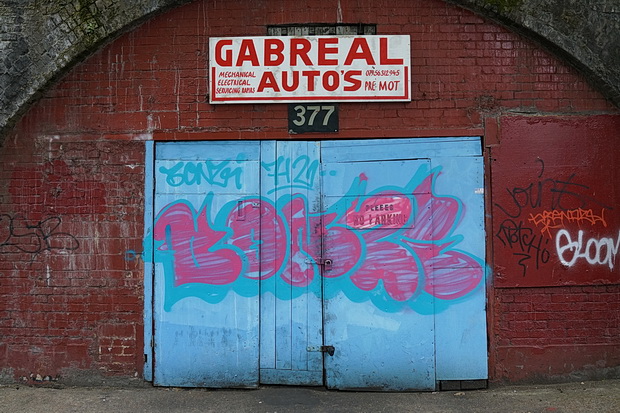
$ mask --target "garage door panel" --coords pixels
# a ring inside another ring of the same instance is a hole
[[[223,387],[253,387],[261,384],[321,385],[325,374],[327,387],[341,389],[406,390],[434,390],[438,380],[473,380],[486,378],[486,352],[483,172],[479,138],[410,139],[341,141],[184,142],[156,144],[153,244],[155,273],[154,293],[155,347],[154,381],[159,385]]]
[[[455,380],[459,376],[475,379],[486,378],[486,337],[484,309],[484,251],[482,172],[479,139],[435,139],[431,140],[399,140],[395,142],[357,141],[353,144],[343,141],[323,143],[323,179],[326,216],[335,215],[326,225],[325,256],[332,261],[332,273],[325,272],[325,342],[335,346],[334,357],[326,357],[327,387],[340,389],[433,390],[437,380]],[[411,213],[410,219],[394,219],[393,211]],[[348,258],[352,254],[359,254],[358,260]]]
[[[320,215],[320,182],[318,178],[319,146],[318,142],[278,142],[274,144],[265,143],[262,160],[262,183],[263,197],[274,203],[283,224],[277,236],[287,239],[283,249],[276,258],[281,268],[273,277],[265,278],[261,282],[261,382],[271,384],[313,385],[322,383],[323,376],[322,357],[321,352],[308,352],[309,347],[319,347],[322,343],[322,312],[320,268],[316,262],[321,253],[321,234],[315,224],[321,224],[312,216]]]
[[[212,387],[256,387],[258,383],[258,281],[245,276],[250,267],[248,262],[235,244],[235,235],[229,223],[251,218],[240,213],[239,206],[245,198],[259,198],[259,159],[247,160],[247,156],[237,156],[240,145],[217,144],[215,148],[204,145],[157,145],[156,153],[161,158],[155,161],[155,215],[153,229],[153,246],[155,266],[154,291],[154,343],[155,347],[154,384],[169,386]],[[218,148],[224,154],[211,164],[209,152],[217,153]],[[249,144],[245,152],[257,154],[256,145]]]
[[[403,241],[403,233],[414,228],[416,216],[429,214],[419,214],[415,188],[416,172],[430,170],[430,160],[335,163],[323,162],[324,171],[337,170],[336,174],[323,173],[323,186],[327,188],[323,203],[328,215],[332,212],[343,217],[335,224],[335,228],[345,228],[339,235],[325,238],[325,257],[332,261],[332,270],[325,273],[325,342],[335,347],[334,356],[325,358],[327,387],[342,389],[366,388],[388,390],[404,390],[408,389],[429,390],[435,388],[434,357],[434,316],[404,311],[408,301],[420,295],[422,266],[418,254],[431,249],[431,245],[422,245],[417,252]],[[342,201],[333,190],[341,180],[353,183],[354,190],[349,190]],[[341,248],[342,244],[360,242],[361,248]],[[357,261],[350,256],[358,252]],[[343,267],[355,262],[352,268]],[[341,148],[340,153],[349,150]]]
[[[346,141],[322,141],[322,161],[327,163],[350,162],[385,161],[398,160],[407,160],[419,158],[432,158],[446,156],[459,157],[480,156],[482,148],[479,137],[463,137],[453,138],[448,137],[444,138],[387,139],[378,139],[356,140],[354,144],[348,146],[346,151],[342,151],[343,143],[347,145]]]
[[[157,160],[173,159],[183,161],[189,160],[200,161],[249,161],[259,159],[261,147],[259,141],[201,141],[199,142],[158,142],[155,149],[155,155]]]

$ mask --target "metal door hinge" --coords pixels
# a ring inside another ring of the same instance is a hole
[[[333,346],[308,346],[306,351],[313,352],[325,352],[329,354],[331,356],[333,356],[335,351],[335,347]]]

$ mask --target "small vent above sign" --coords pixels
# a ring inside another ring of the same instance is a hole
[[[275,25],[267,27],[268,36],[309,36],[332,35],[376,35],[376,24],[371,24],[307,24],[303,25]]]

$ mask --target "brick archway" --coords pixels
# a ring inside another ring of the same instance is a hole
[[[20,3],[0,1],[0,18],[5,29],[0,33],[0,143],[3,136],[44,90],[80,61],[120,34],[133,28],[154,15],[189,2],[189,0],[141,0],[128,3],[116,0],[92,0],[75,4],[58,1]],[[616,46],[620,41],[620,22],[614,9],[614,2],[610,0],[591,5],[586,2],[572,2],[536,0],[447,0],[452,3],[471,10],[484,17],[489,18],[535,40],[581,70],[591,83],[616,105],[620,105],[620,55]]]

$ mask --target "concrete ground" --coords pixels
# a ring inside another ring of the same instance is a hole
[[[0,412],[37,412],[54,413],[129,412],[133,413],[150,412],[269,412],[273,413],[298,412],[480,412],[524,413],[528,412],[583,413],[620,413],[620,379],[571,383],[524,386],[497,386],[484,390],[418,393],[339,392],[316,388],[265,386],[257,390],[224,390],[156,388],[145,385],[118,387],[65,387],[59,388],[33,387],[15,384],[0,386]]]

